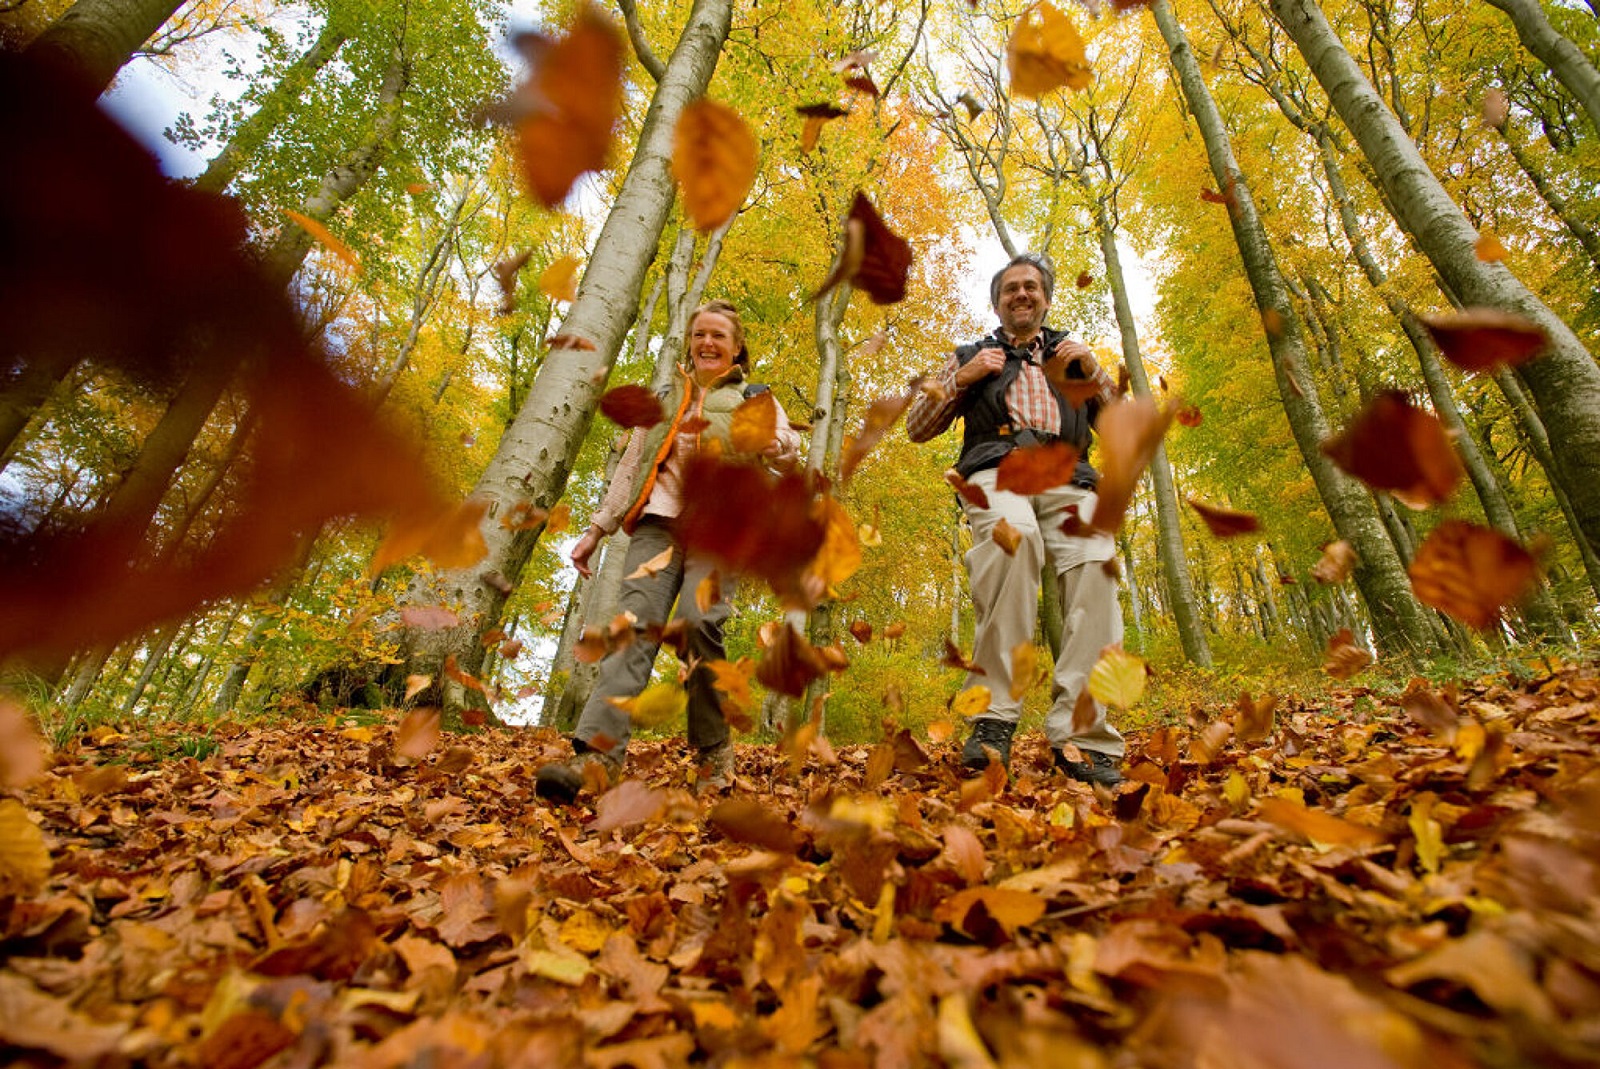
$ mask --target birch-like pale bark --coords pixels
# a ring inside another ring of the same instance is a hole
[[[108,87],[118,72],[132,57],[181,6],[181,0],[78,0],[27,47],[25,53],[29,58],[67,74],[77,82],[82,92],[96,98]]]
[[[1475,255],[1476,231],[1429,168],[1397,119],[1364,76],[1313,0],[1271,0],[1272,11],[1296,44],[1370,164],[1396,218],[1453,293],[1466,305],[1490,307],[1520,315],[1537,324],[1551,339],[1544,355],[1521,369],[1551,440],[1557,443],[1555,479],[1564,484],[1582,534],[1592,546],[1600,545],[1600,367],[1569,326],[1502,264],[1484,262]]]
[[[731,25],[731,0],[696,0],[646,114],[635,155],[595,244],[595,249],[560,333],[586,339],[594,349],[561,349],[543,362],[526,401],[508,427],[472,495],[489,505],[481,527],[488,553],[476,567],[443,571],[435,580],[420,576],[406,595],[408,602],[428,604],[440,598],[460,607],[460,627],[429,632],[407,629],[404,672],[436,675],[452,652],[461,668],[474,673],[482,661],[483,649],[476,637],[498,621],[509,589],[514,589],[544,527],[510,531],[499,521],[520,504],[549,509],[559,500],[598,405],[599,398],[635,314],[643,282],[676,192],[669,169],[675,125],[684,105],[705,92]],[[447,707],[464,705],[466,690],[452,680],[444,696]]]
[[[1281,326],[1266,337],[1279,393],[1294,439],[1337,533],[1355,548],[1361,562],[1353,575],[1374,623],[1374,634],[1381,653],[1406,655],[1431,651],[1433,638],[1422,609],[1411,593],[1409,581],[1365,488],[1344,476],[1318,448],[1329,433],[1313,384],[1302,380],[1309,362],[1298,318],[1246,179],[1237,165],[1222,118],[1202,76],[1198,60],[1165,0],[1160,0],[1152,7],[1184,94],[1204,140],[1217,187],[1229,195],[1228,216],[1258,308],[1277,312]]]

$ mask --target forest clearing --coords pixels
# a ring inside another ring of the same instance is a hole
[[[0,8],[0,200],[0,1060],[23,1066],[1078,1066],[1576,1066],[1600,1063],[1600,362],[1600,7],[1590,0],[1122,0],[624,1],[534,5],[493,0],[22,0]]]

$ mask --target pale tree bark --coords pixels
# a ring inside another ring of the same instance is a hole
[[[1515,127],[1509,117],[1496,127],[1514,161],[1551,212],[1583,250],[1596,271],[1600,271],[1600,233],[1579,216],[1570,203],[1555,187],[1515,132]]]
[[[24,54],[40,63],[69,74],[87,95],[98,97],[135,53],[182,6],[182,0],[78,0],[27,47]]]
[[[1329,432],[1313,384],[1303,380],[1308,359],[1297,316],[1248,185],[1235,160],[1222,118],[1203,80],[1198,60],[1165,0],[1160,0],[1152,7],[1186,100],[1202,135],[1215,180],[1227,196],[1230,222],[1258,308],[1277,312],[1281,329],[1266,332],[1276,383],[1295,441],[1337,533],[1354,547],[1361,561],[1353,576],[1368,606],[1380,652],[1403,655],[1430,652],[1434,641],[1422,608],[1411,594],[1408,579],[1366,490],[1340,472],[1318,448]]]
[[[265,96],[254,111],[234,129],[227,144],[209,161],[206,168],[193,182],[194,189],[215,193],[222,193],[241,172],[251,153],[262,144],[273,128],[286,113],[301,106],[303,94],[318,74],[336,55],[349,36],[348,32],[330,19],[311,46],[291,64],[272,91]]]
[[[383,77],[364,136],[325,176],[314,193],[303,202],[300,213],[320,223],[326,223],[337,209],[363,187],[377,171],[400,127],[404,97],[410,81],[409,63],[402,49],[398,46]],[[263,251],[261,262],[268,280],[286,285],[303,262],[314,242],[313,236],[299,225],[286,220],[275,241]]]
[[[370,394],[374,403],[382,404],[409,363],[428,317],[436,306],[444,285],[453,247],[457,238],[460,220],[466,204],[476,186],[476,181],[467,180],[441,224],[438,236],[429,248],[427,256],[417,273],[407,333],[393,359],[374,384]]]
[[[1465,304],[1495,308],[1520,315],[1536,323],[1551,339],[1544,355],[1521,369],[1548,433],[1560,444],[1553,476],[1565,485],[1582,533],[1592,546],[1600,543],[1600,368],[1570,327],[1500,263],[1486,263],[1475,256],[1476,231],[1427,166],[1415,145],[1364,77],[1313,0],[1271,0],[1273,12],[1294,40],[1369,162],[1397,219],[1448,286]]]
[[[561,333],[586,339],[595,349],[561,350],[543,363],[527,399],[502,438],[496,453],[475,487],[474,495],[489,505],[481,528],[489,554],[478,566],[441,573],[436,584],[420,578],[406,595],[409,601],[430,603],[440,596],[461,608],[462,625],[450,630],[406,632],[404,672],[436,676],[450,653],[468,673],[478,669],[484,652],[476,637],[498,620],[509,589],[514,589],[544,527],[510,531],[498,521],[521,504],[548,509],[559,499],[597,407],[598,399],[637,308],[638,296],[675,193],[669,166],[674,128],[684,106],[706,90],[731,24],[731,0],[697,0],[647,111],[634,157],[600,234]],[[444,696],[447,706],[463,705],[466,690],[452,680]]]
[[[1600,134],[1600,72],[1576,45],[1552,26],[1538,0],[1485,0],[1509,17],[1523,46],[1541,61],[1582,106],[1596,130]]]

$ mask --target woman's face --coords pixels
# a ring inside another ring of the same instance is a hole
[[[720,313],[707,311],[699,314],[692,323],[689,336],[689,352],[695,377],[701,385],[708,385],[726,374],[732,367],[739,348],[735,326],[728,317]]]

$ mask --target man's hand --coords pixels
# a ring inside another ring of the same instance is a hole
[[[1046,371],[1060,377],[1065,378],[1067,370],[1075,363],[1079,365],[1085,378],[1092,378],[1099,367],[1090,347],[1085,343],[1069,338],[1063,338],[1056,346],[1051,357],[1045,361]]]
[[[593,575],[589,564],[590,560],[605,534],[597,527],[591,525],[580,538],[572,550],[570,560],[581,576],[588,578]]]
[[[988,347],[980,350],[965,364],[959,367],[954,378],[955,385],[959,388],[964,389],[981,380],[1002,370],[1005,363],[1005,355],[1003,350],[993,347]]]

